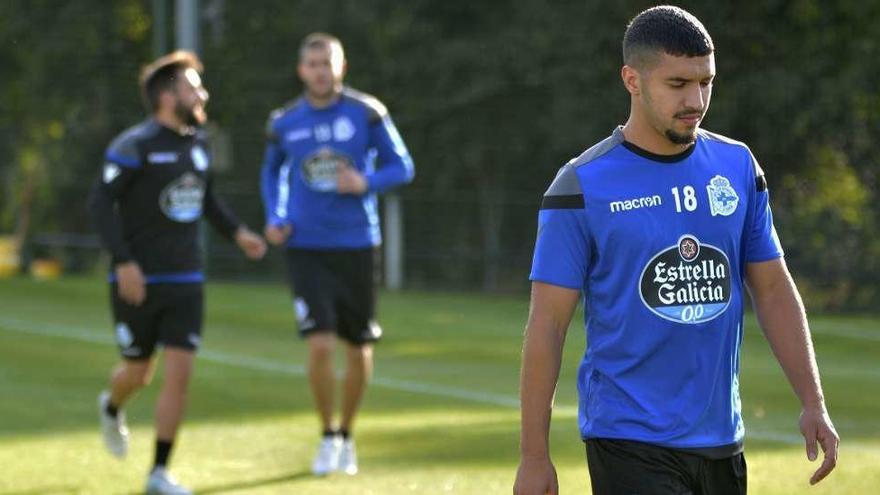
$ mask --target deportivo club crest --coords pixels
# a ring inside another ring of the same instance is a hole
[[[709,199],[711,212],[712,216],[729,216],[735,211],[738,204],[739,199],[734,188],[730,185],[730,181],[726,178],[717,174],[707,186],[707,190]]]
[[[640,295],[643,302],[650,311],[663,319],[679,323],[690,324],[702,323],[713,319],[725,311],[729,304],[731,296],[731,276],[729,259],[723,251],[709,244],[702,244],[694,235],[686,234],[674,245],[668,247],[657,254],[647,263],[640,277]]]
[[[205,171],[208,167],[209,163],[209,159],[207,154],[205,150],[200,146],[194,146],[191,150],[191,158],[195,169],[199,171]]]

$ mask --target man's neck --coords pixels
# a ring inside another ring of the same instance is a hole
[[[337,102],[340,98],[342,93],[342,86],[334,89],[331,93],[326,96],[318,96],[308,91],[305,92],[305,96],[310,105],[314,108],[318,109],[322,109],[330,106]]]
[[[160,110],[154,113],[153,117],[158,123],[180,135],[192,134],[192,127],[183,122],[173,111],[166,111]]]
[[[625,140],[640,148],[652,153],[659,155],[675,155],[683,152],[693,145],[693,143],[681,144],[677,144],[670,141],[668,137],[662,134],[642,119],[636,118],[631,114],[629,118],[622,130]]]

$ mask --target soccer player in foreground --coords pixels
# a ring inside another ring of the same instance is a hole
[[[783,251],[773,225],[764,173],[745,144],[699,129],[710,100],[715,70],[713,41],[700,21],[680,8],[665,6],[645,10],[631,21],[624,36],[622,79],[632,104],[627,123],[560,169],[543,198],[533,262],[531,305],[524,343],[521,377],[521,458],[514,489],[516,495],[558,493],[558,486],[547,439],[566,328],[583,293],[588,346],[578,372],[580,434],[585,442],[591,482],[594,494],[746,494],[746,470],[738,379],[746,287],[762,329],[802,406],[800,424],[809,460],[817,458],[817,442],[824,452],[824,460],[809,481],[814,485],[835,468],[839,440],[826,409],[804,308],[783,258]]]
[[[340,40],[322,32],[305,37],[299,49],[298,75],[306,87],[303,96],[270,114],[267,126],[268,140],[262,171],[262,193],[266,216],[265,236],[272,245],[285,246],[299,332],[309,346],[308,378],[323,432],[312,470],[317,476],[338,470],[354,475],[358,470],[352,427],[372,369],[372,348],[383,332],[375,320],[378,245],[381,241],[376,195],[414,179],[413,162],[385,107],[375,98],[342,85],[347,65]],[[339,424],[334,419],[335,378],[333,357],[338,338],[345,342],[346,363]]]
[[[261,237],[248,230],[215,195],[210,157],[202,126],[206,120],[205,105],[209,96],[201,81],[202,64],[195,54],[179,51],[158,59],[143,69],[139,83],[151,116],[116,137],[106,151],[104,168],[90,198],[90,209],[104,246],[112,253],[111,308],[122,361],[112,374],[109,389],[99,395],[99,413],[105,446],[115,457],[125,457],[128,446],[128,431],[122,407],[135,392],[150,382],[154,365],[153,355],[157,346],[163,348],[165,373],[155,412],[156,432],[155,461],[147,479],[146,492],[153,494],[186,494],[191,493],[168,475],[166,467],[184,411],[194,354],[200,344],[203,315],[203,277],[198,221],[204,214],[221,235],[234,240],[248,258],[260,259],[267,248]]]

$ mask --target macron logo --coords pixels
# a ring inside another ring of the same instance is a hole
[[[618,201],[613,201],[609,203],[611,213],[614,213],[624,211],[629,211],[635,209],[656,207],[662,205],[662,198],[658,195],[652,195],[654,196],[649,196]]]

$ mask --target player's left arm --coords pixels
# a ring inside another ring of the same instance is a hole
[[[265,253],[267,247],[261,236],[254,233],[247,227],[217,195],[214,187],[212,174],[208,173],[204,203],[205,215],[213,227],[227,239],[234,240],[247,257],[251,259],[261,259]]]
[[[389,115],[385,114],[380,118],[369,123],[370,143],[377,153],[375,171],[366,175],[367,191],[381,193],[397,186],[411,182],[415,174],[414,163],[401,136]]]
[[[817,458],[817,441],[824,453],[824,461],[809,480],[811,484],[817,483],[826,477],[837,465],[839,438],[827,411],[804,305],[783,258],[779,257],[768,261],[752,262],[747,265],[746,279],[759,324],[774,354],[802,405],[800,425],[806,444],[807,457],[811,462]]]

